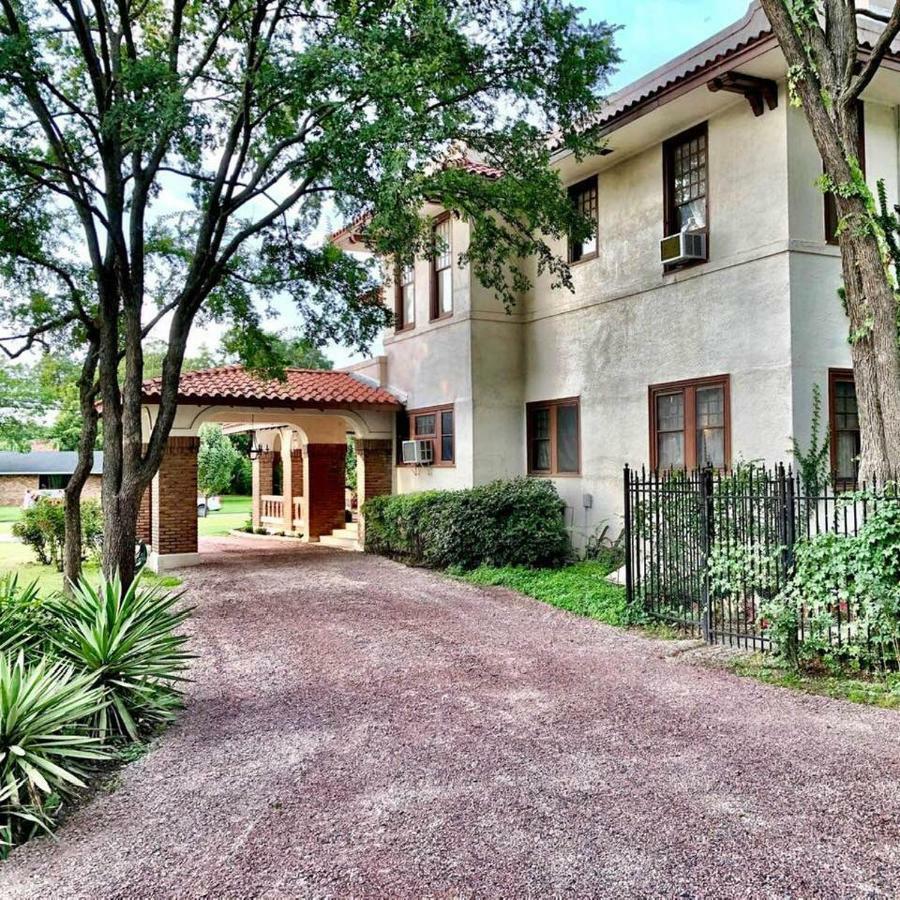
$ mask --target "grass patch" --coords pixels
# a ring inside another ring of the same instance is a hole
[[[222,509],[218,511],[211,511],[205,518],[198,518],[198,535],[203,537],[226,536],[231,530],[244,526],[251,515],[252,498],[248,496],[227,495],[221,497]]]
[[[62,590],[63,584],[63,575],[51,567],[42,565],[36,562],[33,552],[23,544],[15,542],[0,542],[0,577],[10,572],[18,573],[20,583],[28,584],[37,580],[39,592],[43,595]],[[159,585],[166,588],[178,587],[181,583],[180,579],[171,575],[157,575],[145,569],[141,579],[148,584]],[[99,576],[99,565],[92,560],[83,565],[84,576],[94,582]]]
[[[558,569],[530,569],[522,567],[510,567],[498,568],[482,566],[471,571],[451,573],[469,582],[487,586],[503,586],[559,608],[615,626],[622,627],[638,624],[643,618],[628,606],[624,587],[612,584],[606,580],[608,568],[596,562],[581,562]]]
[[[722,667],[738,675],[754,678],[765,683],[813,694],[891,709],[900,709],[900,673],[889,674],[882,678],[845,674],[821,674],[796,670],[772,655],[761,653],[739,655],[710,663],[714,667]]]

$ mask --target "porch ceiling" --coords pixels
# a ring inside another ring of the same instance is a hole
[[[371,384],[352,373],[346,372],[299,369],[287,369],[283,380],[261,378],[238,364],[182,373],[178,393],[178,403],[295,409],[308,409],[395,410],[401,407],[400,401],[388,390]],[[161,391],[161,378],[156,378],[143,382],[143,401],[147,404],[159,403]]]

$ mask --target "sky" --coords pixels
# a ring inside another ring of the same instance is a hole
[[[621,26],[616,39],[623,62],[612,78],[608,90],[612,93],[702,41],[741,17],[748,8],[750,0],[571,0],[583,8],[583,18],[593,21],[603,20]],[[373,346],[369,354],[364,355],[340,346],[329,345],[324,350],[338,368],[382,352],[380,345]],[[202,345],[216,346],[221,329],[214,327],[207,330],[196,328],[191,336],[190,349],[196,349]],[[294,308],[287,297],[283,302],[275,302],[282,312],[278,319],[267,321],[267,327],[277,329],[291,329]],[[326,222],[325,226],[340,227],[340,222]]]

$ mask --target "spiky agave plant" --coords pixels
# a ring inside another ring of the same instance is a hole
[[[137,576],[126,591],[116,577],[95,587],[84,580],[78,584],[72,598],[56,598],[50,602],[58,621],[51,639],[59,655],[91,675],[94,684],[102,689],[109,704],[97,713],[93,724],[100,737],[120,735],[138,741],[141,731],[151,730],[171,720],[181,705],[181,692],[177,689],[191,656],[183,649],[187,638],[175,631],[191,613],[189,609],[175,609],[182,595],[141,584]]]
[[[63,798],[77,788],[85,786],[85,778],[92,764],[106,758],[101,739],[91,732],[89,722],[100,714],[106,704],[102,689],[94,686],[91,675],[76,672],[73,666],[45,658],[32,665],[26,663],[22,652],[14,656],[0,653],[0,856],[5,855],[9,848],[25,839],[36,828],[50,829],[49,809],[55,798]]]

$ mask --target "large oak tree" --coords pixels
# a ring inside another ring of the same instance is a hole
[[[824,164],[824,187],[834,193],[839,219],[839,235],[844,285],[842,293],[849,322],[849,333],[859,411],[861,441],[860,474],[865,478],[900,480],[900,341],[898,337],[898,296],[879,212],[864,177],[858,156],[859,100],[900,31],[900,0],[889,14],[856,7],[854,0],[760,0],[788,62],[788,78],[794,101],[802,104]],[[880,22],[882,29],[872,48],[861,53],[857,19],[858,14]]]
[[[508,261],[531,254],[563,284],[570,284],[567,267],[546,242],[569,231],[586,236],[590,225],[572,210],[551,164],[545,135],[553,129],[578,155],[598,149],[597,137],[584,125],[597,112],[606,75],[617,59],[610,26],[582,23],[575,8],[556,0],[0,0],[0,283],[6,332],[0,343],[12,357],[39,346],[80,350],[81,459],[66,494],[70,538],[65,573],[78,574],[78,503],[102,407],[104,439],[104,570],[131,579],[138,502],[158,467],[175,415],[178,380],[191,327],[208,316],[237,323],[243,349],[264,342],[259,307],[279,295],[292,298],[306,339],[365,346],[390,315],[370,299],[376,282],[367,266],[314,237],[323,231],[323,213],[333,208],[349,218],[368,211],[366,238],[379,255],[406,261],[415,253],[432,253],[424,207],[430,201],[455,211],[473,224],[467,259],[476,275],[509,307],[527,284]],[[147,442],[141,431],[142,343],[161,324],[168,328],[159,415]],[[450,162],[462,147],[504,172],[493,180]]]

